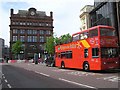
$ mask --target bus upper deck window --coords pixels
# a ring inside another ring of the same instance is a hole
[[[80,38],[79,34],[73,36],[73,41],[76,41],[80,39]]]
[[[98,35],[98,30],[96,29],[92,30],[90,30],[89,33],[89,37],[99,36]]]
[[[105,28],[101,28],[100,31],[100,35],[103,36],[115,36],[115,30],[113,29]]]

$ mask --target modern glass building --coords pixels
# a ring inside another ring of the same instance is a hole
[[[90,13],[91,28],[92,27],[98,25],[106,25],[115,27],[116,31],[116,35],[118,36],[119,40],[119,46],[120,44],[120,1],[118,2],[94,2],[94,7],[95,7]]]

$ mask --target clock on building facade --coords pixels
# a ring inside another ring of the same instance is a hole
[[[35,12],[33,11],[30,12],[31,15],[35,15]]]

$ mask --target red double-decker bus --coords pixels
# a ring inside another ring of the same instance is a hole
[[[119,64],[118,47],[118,41],[117,37],[115,33],[115,29],[113,27],[109,26],[106,26],[100,25],[98,26],[97,26],[90,28],[87,30],[73,34],[72,37],[72,42],[65,44],[55,46],[55,51],[56,55],[55,60],[55,66],[63,68],[71,68],[84,69],[85,71],[92,70],[105,70],[119,68]]]

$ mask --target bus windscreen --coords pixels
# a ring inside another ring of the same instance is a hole
[[[115,30],[114,29],[104,28],[100,28],[100,36],[115,36]]]

